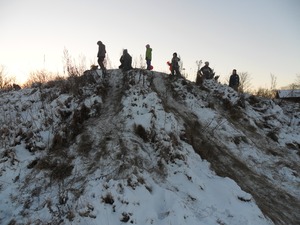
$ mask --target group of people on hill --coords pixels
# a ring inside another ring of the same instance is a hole
[[[204,79],[213,79],[215,74],[213,70],[209,66],[209,62],[205,62],[205,65],[197,72],[196,83],[202,83]],[[120,59],[121,65],[118,67],[124,72],[132,69],[132,58],[129,53],[127,49],[124,49],[122,55]],[[174,52],[171,61],[172,62],[168,62],[170,69],[172,77],[180,77],[181,75],[179,68],[180,68],[179,64],[180,58],[178,57],[176,52]],[[98,63],[103,72],[104,75],[106,75],[107,71],[103,63],[105,58],[106,53],[106,49],[104,44],[100,41],[98,41],[97,44],[99,48],[97,56],[98,58]],[[240,84],[240,79],[237,73],[236,69],[234,69],[230,77],[229,82],[230,87],[237,91]],[[153,66],[151,65],[152,55],[152,49],[148,43],[146,46],[145,61],[146,59],[147,70],[152,70]],[[215,77],[216,80],[219,77]]]
[[[118,67],[124,72],[125,72],[132,69],[132,58],[128,52],[127,48],[126,50],[125,48],[121,57],[120,60],[121,65]],[[100,41],[97,42],[98,48],[98,53],[97,55],[98,59],[98,63],[105,76],[107,72],[107,71],[105,67],[103,62],[104,62],[106,51],[105,45]],[[151,66],[152,54],[152,49],[148,43],[146,46],[146,51],[145,58],[147,66],[147,70],[152,70],[153,68],[152,64]]]
[[[209,62],[207,61],[203,64],[205,64],[197,73],[196,80],[196,84],[202,84],[202,83],[204,79],[213,79],[213,77],[216,81],[219,77],[220,76],[215,76],[214,70],[209,67]],[[240,79],[236,69],[233,69],[233,71],[229,79],[229,87],[233,88],[236,91],[238,91],[238,87],[240,86]]]

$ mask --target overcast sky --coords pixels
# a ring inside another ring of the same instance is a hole
[[[239,72],[248,72],[252,78],[251,82],[254,87],[270,87],[271,83],[270,73],[277,77],[277,88],[294,82],[300,71],[300,0],[185,0],[154,0],[150,1],[142,0],[30,0],[0,0],[0,65],[5,66],[5,71],[23,81],[27,78],[29,72],[39,70],[44,68],[53,72],[62,72],[63,66],[62,60],[64,47],[76,60],[85,55],[88,65],[96,62],[97,48],[97,41],[101,40],[106,46],[108,55],[114,67],[118,67],[122,49],[126,48],[135,61],[145,53],[145,45],[149,43],[153,50],[153,62],[154,70],[166,72],[169,68],[165,63],[171,59],[173,52],[177,52],[181,59],[189,80],[195,80],[196,60],[209,61],[216,74],[221,75],[221,82],[231,73],[234,68]]]

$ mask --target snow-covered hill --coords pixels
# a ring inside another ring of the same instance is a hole
[[[299,176],[300,138],[300,109],[299,104],[275,101],[247,95],[239,95],[231,89],[212,80],[204,82],[203,86],[197,86],[192,82],[181,78],[174,80],[169,78],[166,74],[136,69],[124,74],[119,70],[110,70],[107,78],[103,78],[100,71],[90,71],[81,77],[70,78],[65,81],[55,81],[32,88],[0,93],[0,224],[90,224],[105,225],[126,224],[196,225],[297,224],[300,220],[300,180]]]

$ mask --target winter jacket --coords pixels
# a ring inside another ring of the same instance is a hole
[[[180,60],[181,59],[176,56],[174,56],[171,61],[171,65],[173,69],[178,69],[179,67],[179,63],[178,63]]]
[[[203,76],[204,76],[205,79],[212,79],[213,77],[213,70],[208,66],[207,65],[203,66],[200,70],[200,74]]]
[[[99,43],[99,47],[97,56],[98,58],[103,57],[105,57],[106,51],[105,46],[102,42],[100,45]]]
[[[148,60],[152,60],[152,47],[151,49],[150,47],[146,49],[146,55],[145,59]]]
[[[127,51],[125,54],[124,52],[120,59],[121,65],[118,67],[124,71],[128,71],[128,70],[132,69],[132,65],[131,67],[132,62],[132,58],[128,53]]]
[[[239,75],[237,74],[233,74],[230,76],[229,85],[229,86],[233,88],[239,86],[239,82],[240,84],[239,79]]]

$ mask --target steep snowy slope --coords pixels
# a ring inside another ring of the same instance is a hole
[[[300,118],[299,105],[280,105],[273,101],[245,95],[240,96],[232,90],[213,81],[205,82],[201,88],[184,79],[170,80],[166,74],[141,70],[133,70],[125,74],[118,70],[110,70],[107,78],[103,78],[100,71],[64,81],[51,82],[40,87],[1,94],[0,124],[0,224],[7,224],[139,224],[170,224],[174,225],[195,224],[295,224],[299,219],[299,178]]]

